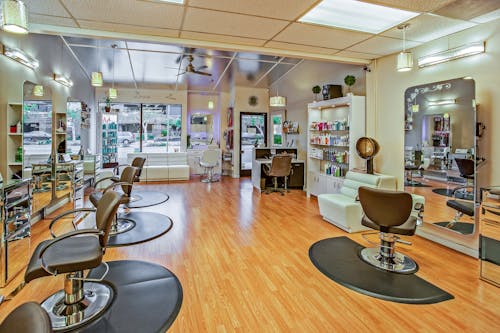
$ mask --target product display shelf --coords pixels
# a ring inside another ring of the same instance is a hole
[[[365,96],[347,96],[308,104],[308,131],[307,135],[308,149],[307,178],[307,196],[339,192],[342,186],[344,177],[348,170],[363,166],[363,161],[357,156],[355,146],[357,140],[365,134]]]
[[[6,112],[1,115],[0,119],[2,124],[1,136],[2,146],[1,145],[2,156],[0,156],[0,171],[5,179],[11,179],[22,178],[23,141],[22,126],[23,128],[22,104],[10,103],[6,105]]]
[[[118,150],[117,149],[117,136],[118,132],[117,115],[108,114],[103,116],[102,125],[102,163],[116,163]]]

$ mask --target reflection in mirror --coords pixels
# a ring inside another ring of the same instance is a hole
[[[191,148],[196,149],[202,149],[206,148],[209,144],[214,144],[214,115],[207,113],[195,113],[191,115],[190,122],[190,142]]]
[[[74,100],[68,99],[67,105],[66,118],[66,149],[65,153],[71,154],[72,155],[79,154],[82,149],[81,144],[81,138],[82,102]]]
[[[23,178],[33,178],[33,200],[32,211],[36,212],[47,206],[52,201],[52,166],[51,162],[52,146],[52,97],[50,88],[27,81],[23,87],[23,174]]]
[[[405,190],[425,198],[424,224],[420,228],[430,228],[439,233],[446,233],[450,236],[474,235],[477,231],[475,220],[475,160],[476,152],[475,131],[476,116],[475,103],[475,88],[473,80],[461,78],[407,88],[405,95]]]

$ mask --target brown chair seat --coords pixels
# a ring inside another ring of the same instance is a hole
[[[450,207],[456,210],[469,216],[474,216],[474,203],[471,201],[452,200],[448,200],[446,204]]]
[[[104,193],[100,191],[94,191],[96,192],[92,192],[89,196],[89,199],[94,206],[95,207],[97,207],[99,201],[103,196]],[[115,191],[122,196],[120,200],[120,204],[125,204],[129,203],[130,199],[131,198],[127,196],[121,191]]]
[[[52,332],[51,322],[47,313],[38,303],[33,302],[29,302],[23,304],[12,311],[5,319],[0,326],[0,333],[48,333]]]
[[[415,234],[417,218],[411,215],[403,224],[396,226],[385,227],[387,228],[384,231],[384,232],[411,236]],[[368,218],[365,215],[362,219],[362,224],[367,227],[377,230],[381,230],[380,226]]]
[[[54,271],[57,267],[57,273],[61,274],[95,268],[101,263],[103,254],[101,248],[98,237],[92,236],[75,237],[67,238],[53,245],[43,254],[44,262],[49,270]],[[42,268],[41,260],[39,257],[42,250],[45,246],[54,240],[46,240],[39,244],[35,250],[27,267],[25,274],[25,281],[28,282],[37,278],[51,275]]]

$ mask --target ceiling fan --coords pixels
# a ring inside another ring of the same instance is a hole
[[[212,74],[210,73],[204,72],[200,70],[208,68],[208,66],[202,66],[195,68],[192,63],[192,62],[194,59],[192,55],[190,55],[187,57],[189,62],[184,71],[184,72],[178,74],[178,76],[181,75],[188,73],[198,74],[199,75],[212,76]]]

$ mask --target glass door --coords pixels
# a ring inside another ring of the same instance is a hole
[[[254,147],[265,147],[267,143],[267,128],[266,130],[267,117],[267,113],[240,113],[240,176],[250,176],[252,167],[252,156]]]

